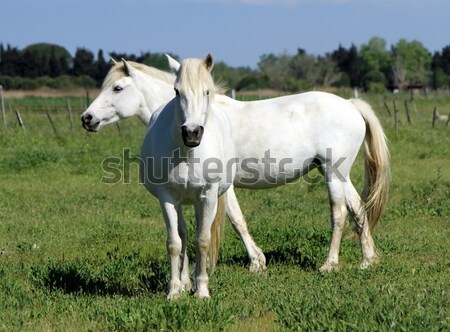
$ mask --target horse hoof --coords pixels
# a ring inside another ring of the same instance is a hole
[[[369,259],[365,259],[361,262],[360,267],[361,270],[367,269],[371,266],[373,266],[379,263],[379,258],[376,256],[373,257]]]
[[[340,267],[339,264],[335,263],[326,263],[321,267],[320,267],[319,271],[323,273],[328,273],[336,271],[339,271]]]
[[[170,282],[169,287],[168,295],[167,296],[167,300],[172,301],[170,300],[174,300],[179,299],[183,290],[180,282],[178,281],[173,281],[175,282]]]
[[[183,291],[187,291],[185,290],[190,291],[192,288],[192,284],[190,280],[186,281],[183,281],[182,283],[182,287]]]
[[[266,271],[267,269],[265,262],[265,258],[263,255],[261,258],[261,256],[257,258],[252,260],[250,263],[249,270],[252,273],[260,273]]]
[[[197,290],[194,294],[194,296],[195,296],[200,299],[209,299],[210,297],[208,290],[204,291],[206,290],[201,291]]]
[[[181,294],[180,292],[170,292],[167,296],[167,300],[170,301],[176,300],[180,298]]]

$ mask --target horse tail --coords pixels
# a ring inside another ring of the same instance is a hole
[[[224,228],[225,222],[224,222],[226,215],[226,208],[227,198],[226,193],[218,197],[218,203],[217,210],[215,218],[211,227],[211,238],[210,247],[208,255],[209,261],[209,266],[212,270],[218,262],[219,251],[224,233]]]
[[[366,132],[364,144],[365,166],[365,183],[362,195],[363,206],[366,213],[370,229],[372,230],[377,223],[387,203],[390,178],[390,170],[389,161],[390,157],[387,143],[387,139],[383,131],[381,124],[369,104],[359,99],[349,99],[360,112],[366,123]]]

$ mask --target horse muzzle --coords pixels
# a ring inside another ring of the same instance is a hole
[[[91,114],[82,114],[81,119],[82,124],[83,128],[91,132],[97,132],[99,128],[100,124],[100,121],[96,121]]]
[[[199,145],[200,145],[201,141],[204,131],[204,127],[202,126],[198,126],[193,129],[188,129],[186,125],[185,127],[184,124],[181,128],[181,135],[185,146],[190,147],[195,147]]]

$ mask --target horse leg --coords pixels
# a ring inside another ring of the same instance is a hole
[[[250,264],[249,268],[250,272],[261,272],[266,270],[266,259],[262,251],[255,243],[248,231],[246,222],[243,214],[241,210],[234,191],[232,186],[227,192],[227,214],[229,217],[232,224],[234,231],[239,235],[245,246],[250,260]]]
[[[209,190],[199,203],[194,205],[197,225],[196,236],[196,265],[194,285],[194,295],[200,298],[209,298],[208,283],[209,280],[207,272],[208,257],[208,253],[211,241],[211,228],[217,209],[217,192],[210,192],[213,190]]]
[[[329,198],[331,213],[331,221],[332,237],[328,256],[326,261],[320,269],[321,272],[329,272],[339,269],[339,255],[340,245],[344,228],[345,228],[345,222],[347,214],[347,210],[345,200],[344,184],[338,179],[332,177],[327,184],[328,188]]]
[[[178,232],[180,236],[182,242],[181,255],[181,264],[182,268],[181,273],[181,284],[182,290],[189,290],[193,287],[190,279],[189,270],[189,262],[187,252],[187,239],[186,224],[182,212],[182,208],[180,205],[177,210],[178,218],[179,222],[178,223]]]
[[[349,180],[345,185],[347,206],[350,212],[350,213],[356,224],[356,229],[358,234],[360,238],[362,255],[362,261],[360,265],[360,269],[365,269],[373,264],[378,263],[379,259],[374,243],[367,218],[367,214],[362,206],[361,199],[356,190]]]
[[[165,221],[167,230],[167,240],[166,244],[170,262],[170,279],[167,299],[171,300],[179,298],[182,290],[180,271],[180,254],[182,250],[182,240],[179,234],[178,219],[178,207],[174,202],[172,198],[169,194],[159,194],[159,198],[161,207]]]

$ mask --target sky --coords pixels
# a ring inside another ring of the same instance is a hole
[[[52,43],[65,47],[73,56],[77,48],[85,48],[97,54],[100,48],[106,56],[110,52],[137,54],[144,52],[171,52],[183,58],[190,57],[204,57],[210,52],[217,61],[223,61],[232,67],[247,66],[256,68],[261,55],[271,53],[278,54],[295,54],[298,48],[304,49],[308,54],[323,55],[336,49],[341,45],[347,48],[353,44],[359,48],[375,36],[385,39],[389,48],[403,38],[409,41],[418,40],[431,52],[439,51],[450,44],[450,0],[120,0],[0,0],[0,43],[21,49],[32,44],[42,42]]]

